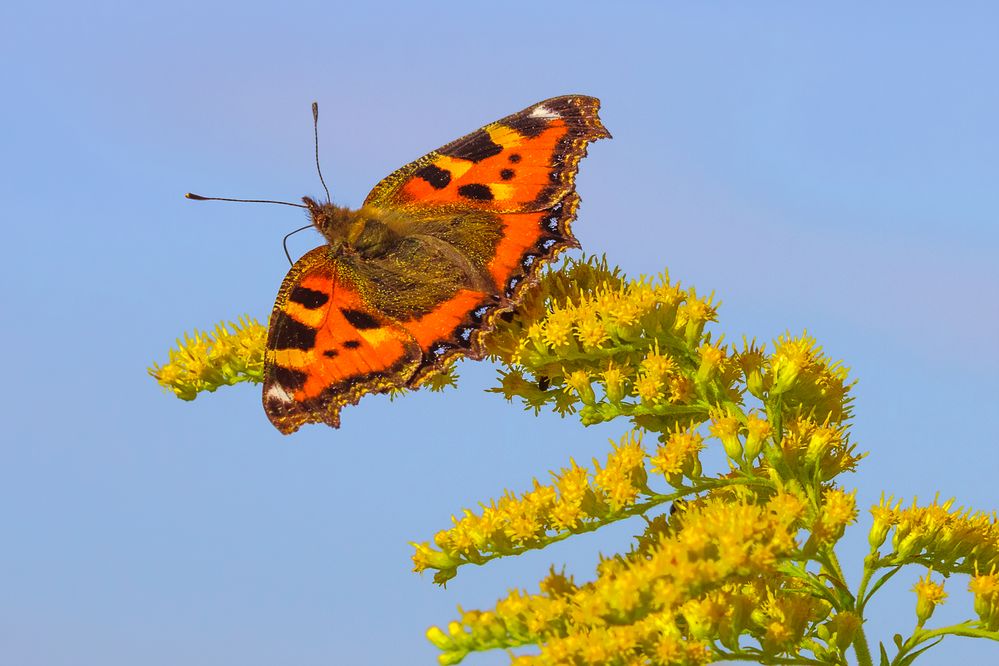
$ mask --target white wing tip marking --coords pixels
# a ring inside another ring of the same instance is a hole
[[[538,118],[557,118],[561,117],[559,113],[550,109],[543,105],[539,105],[531,111],[530,116]]]
[[[269,400],[273,399],[285,404],[293,402],[292,396],[279,384],[273,384],[267,392],[266,397]]]

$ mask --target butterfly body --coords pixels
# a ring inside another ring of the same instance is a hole
[[[459,355],[482,358],[481,340],[501,314],[516,308],[522,291],[562,249],[579,246],[569,228],[579,200],[574,190],[575,169],[588,141],[610,136],[597,118],[598,101],[586,96],[566,96],[541,102],[459,139],[394,172],[375,187],[361,208],[354,210],[305,198],[313,224],[328,242],[309,252],[296,262],[281,285],[270,321],[265,357],[264,408],[276,428],[288,434],[307,422],[324,422],[337,428],[341,406],[354,403],[365,394],[415,386]]]

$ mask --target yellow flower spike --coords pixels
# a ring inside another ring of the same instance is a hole
[[[453,640],[444,632],[439,627],[433,626],[427,630],[426,635],[427,638],[434,646],[443,651],[449,651],[454,649],[455,645]]]
[[[615,367],[612,362],[602,376],[607,399],[610,403],[618,405],[628,392],[625,385],[627,379],[625,375],[619,367]]]
[[[545,344],[555,350],[559,350],[568,347],[572,341],[576,313],[574,308],[555,308],[547,317],[543,326],[543,333],[539,336]]]
[[[858,513],[855,501],[856,490],[850,493],[838,488],[829,488],[823,494],[819,518],[817,524],[813,526],[813,535],[826,544],[831,544],[841,538],[847,525],[855,520]]]
[[[750,394],[761,400],[765,398],[766,387],[764,383],[763,372],[765,357],[763,348],[757,346],[755,340],[747,342],[744,338],[742,350],[735,354],[734,359],[744,376],[747,389]]]
[[[752,611],[756,604],[754,599],[745,594],[726,591],[723,597],[724,601],[723,606],[726,610],[725,616],[720,621],[718,635],[723,645],[731,650],[739,650],[739,637],[748,627]]]
[[[710,298],[706,300],[699,299],[694,291],[690,290],[687,301],[678,308],[675,326],[678,330],[682,328],[684,338],[687,344],[694,345],[701,337],[705,324],[710,321],[716,321],[716,309],[710,304]]]
[[[761,451],[766,441],[770,437],[771,431],[771,427],[768,421],[758,416],[756,412],[751,412],[747,417],[746,426],[747,432],[746,440],[743,449],[746,461],[750,463],[755,460]]]
[[[634,383],[634,394],[641,398],[644,403],[653,404],[661,402],[665,397],[665,388],[661,376],[649,373],[651,374],[642,374],[637,377]]]
[[[517,369],[513,369],[509,371],[500,371],[500,387],[495,392],[501,393],[506,400],[512,401],[515,396],[520,396],[535,389],[536,385],[526,379],[521,371]]]
[[[806,462],[815,463],[822,459],[831,447],[838,442],[839,434],[837,430],[828,426],[821,426],[812,430],[805,453],[805,458]]]
[[[999,575],[992,573],[972,576],[969,582],[968,589],[974,596],[974,610],[989,631],[999,630]]]
[[[169,351],[169,362],[163,366],[155,364],[147,370],[161,385],[183,400],[194,400],[199,393],[206,391],[212,392],[223,386],[244,382],[261,383],[263,375],[263,353],[267,329],[251,317],[243,316],[237,322],[219,323],[211,333],[196,332],[177,340],[177,347]]]
[[[895,510],[891,506],[893,499],[891,496],[886,499],[883,492],[881,498],[879,505],[871,507],[870,511],[873,517],[873,523],[869,532],[868,539],[872,552],[877,551],[885,541],[890,530],[893,525],[897,524],[899,519]]]
[[[665,356],[660,353],[658,341],[656,341],[651,352],[647,354],[641,362],[640,367],[642,371],[648,375],[656,378],[661,381],[665,377],[672,375],[680,370],[675,360],[668,356]]]
[[[657,447],[656,455],[651,458],[651,464],[654,471],[663,475],[670,485],[677,486],[682,485],[684,476],[695,478],[699,476],[701,467],[698,455],[704,448],[703,439],[699,433],[691,429],[678,429],[670,433],[663,444]]]
[[[720,366],[725,358],[725,353],[717,344],[709,343],[704,343],[698,350],[700,358],[700,364],[695,377],[695,381],[701,383],[709,381],[717,374]]]
[[[646,454],[641,443],[641,435],[634,433],[629,433],[624,437],[619,445],[614,445],[612,451],[608,456],[606,464],[601,470],[598,465],[594,478],[594,490],[603,493],[607,500],[612,513],[635,503],[639,495],[648,490],[645,468]]]
[[[606,327],[593,308],[584,308],[578,312],[578,319],[575,326],[575,334],[583,350],[588,351],[592,351],[600,348],[610,337]]]
[[[802,493],[798,493],[788,490],[784,490],[776,493],[768,504],[776,520],[789,527],[799,527],[807,511],[807,502]]]
[[[947,596],[942,583],[937,583],[931,579],[932,570],[929,570],[924,578],[919,579],[911,590],[917,594],[916,616],[917,614],[917,626],[921,628],[932,615],[935,607],[943,602]]]
[[[451,558],[450,556],[443,552],[432,548],[428,542],[410,544],[416,549],[412,557],[414,566],[413,571],[419,573],[428,569],[445,570],[455,567],[459,562]]]
[[[709,595],[700,599],[690,600],[681,607],[679,611],[686,621],[689,628],[691,636],[698,639],[711,640],[717,635],[719,625],[724,619],[727,608]]]
[[[670,402],[676,404],[685,404],[690,402],[694,396],[694,387],[692,381],[687,377],[683,375],[676,375],[669,378],[667,383],[669,392]]]
[[[813,362],[815,351],[815,340],[805,334],[799,338],[791,338],[790,334],[782,335],[774,344],[775,350],[771,357],[771,371],[773,379],[771,392],[777,394],[786,392],[793,387],[801,371]]]
[[[584,405],[594,405],[597,401],[593,390],[590,375],[584,370],[576,370],[565,377],[565,390],[572,390]]]
[[[860,628],[862,623],[861,618],[855,613],[851,611],[840,611],[829,620],[826,625],[835,637],[835,643],[840,652],[845,652],[852,645],[857,632]]]
[[[666,634],[658,639],[655,646],[654,655],[657,663],[666,666],[685,663],[686,659],[685,643],[682,638]]]
[[[713,414],[709,429],[710,434],[721,441],[728,457],[737,462],[741,460],[743,455],[743,446],[739,436],[741,426],[738,418],[723,411]]]

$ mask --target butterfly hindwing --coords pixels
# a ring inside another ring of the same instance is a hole
[[[363,394],[384,392],[403,385],[421,362],[423,354],[413,336],[397,323],[369,305],[344,264],[330,257],[330,247],[324,245],[307,253],[293,266],[282,284],[271,317],[265,354],[263,401],[266,413],[277,428],[287,434],[308,422],[323,422],[338,428],[340,407],[355,403]]]

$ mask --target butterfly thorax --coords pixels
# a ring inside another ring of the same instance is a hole
[[[313,224],[327,240],[334,252],[346,254],[357,253],[366,258],[380,257],[389,252],[399,239],[400,235],[394,228],[389,213],[368,205],[358,210],[327,203],[318,203],[305,196],[303,200],[309,209]]]

